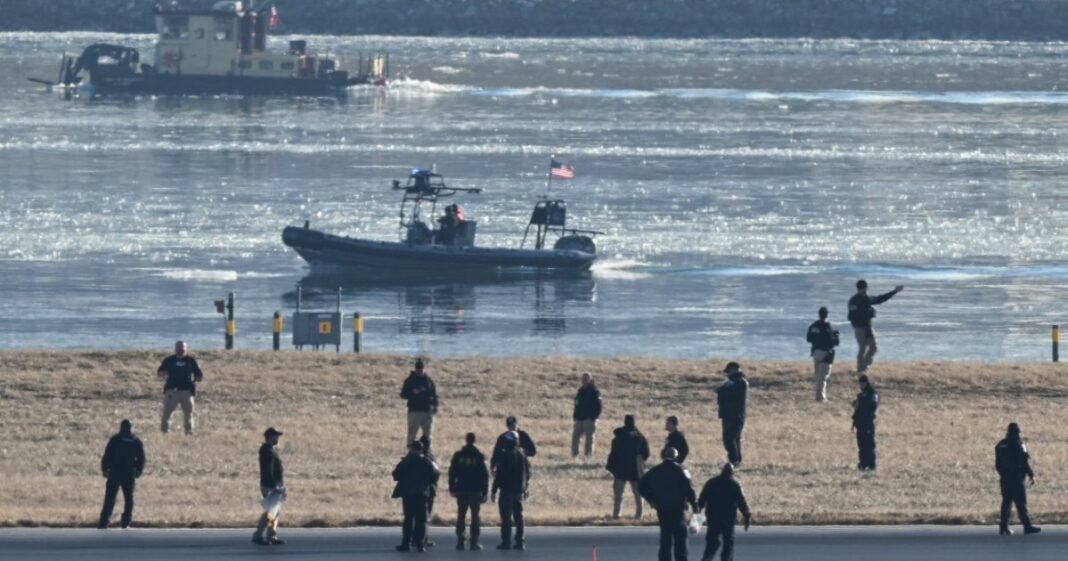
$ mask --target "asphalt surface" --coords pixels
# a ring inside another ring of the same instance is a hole
[[[455,536],[450,528],[432,528],[431,537],[438,545],[426,553],[396,553],[393,548],[399,541],[399,528],[327,529],[283,529],[282,535],[289,543],[282,546],[260,546],[250,543],[251,530],[169,529],[90,530],[86,529],[0,529],[0,559],[25,561],[68,560],[154,560],[210,561],[277,558],[318,561],[388,559],[514,559],[556,561],[593,559],[593,550],[596,545],[598,561],[656,560],[657,556],[657,528],[528,528],[528,551],[495,551],[498,540],[497,528],[486,528],[483,534],[484,552],[455,551]],[[866,561],[897,560],[978,561],[1002,560],[1011,561],[1065,560],[1068,556],[1068,527],[1047,527],[1041,535],[1023,536],[1018,527],[1013,537],[998,537],[996,527],[754,527],[749,533],[738,533],[735,558],[741,561],[775,560],[798,561]],[[704,535],[690,539],[690,559],[700,561],[704,543]]]

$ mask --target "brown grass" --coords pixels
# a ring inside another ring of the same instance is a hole
[[[193,438],[158,432],[161,383],[154,374],[163,352],[0,352],[4,381],[0,388],[0,525],[88,525],[97,517],[104,485],[97,468],[105,441],[128,416],[147,447],[150,467],[139,482],[136,520],[150,526],[250,526],[258,515],[257,451],[263,429],[271,424],[286,432],[281,448],[291,493],[284,520],[287,525],[344,525],[399,522],[399,505],[390,499],[390,471],[402,452],[406,413],[397,392],[411,361],[403,357],[325,353],[211,352],[199,354],[207,378],[198,397],[198,432]],[[1057,365],[1035,364],[1021,366],[956,363],[878,363],[872,373],[883,397],[879,421],[879,473],[863,475],[855,471],[856,453],[849,418],[854,376],[840,363],[831,383],[831,402],[821,405],[813,402],[808,362],[757,362],[746,364],[752,384],[750,419],[745,432],[746,463],[741,474],[758,522],[792,524],[859,523],[993,523],[999,499],[991,452],[1009,420],[1020,421],[1031,446],[1040,483],[1031,490],[1032,511],[1040,522],[1068,522],[1068,435],[1063,416],[1068,399],[1068,378]],[[504,415],[516,414],[538,442],[528,514],[537,524],[601,524],[611,509],[610,477],[603,468],[611,431],[625,413],[633,412],[655,449],[663,441],[662,418],[679,414],[694,451],[688,466],[697,485],[716,472],[723,459],[712,388],[719,383],[721,362],[641,359],[436,359],[427,366],[438,385],[443,405],[435,426],[435,446],[444,464],[466,431],[476,431],[484,451],[502,429]],[[593,372],[606,399],[595,459],[588,464],[569,458],[571,400],[581,371]],[[453,507],[443,495],[436,513],[450,521]]]

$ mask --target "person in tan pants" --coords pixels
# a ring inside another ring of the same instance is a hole
[[[175,345],[175,354],[165,359],[157,371],[158,376],[166,379],[163,391],[164,395],[161,423],[161,431],[165,433],[169,432],[170,419],[175,410],[180,406],[183,414],[185,434],[191,435],[194,428],[194,414],[196,383],[203,380],[203,374],[195,358],[188,354],[188,345],[183,341],[177,341]]]
[[[811,345],[811,355],[813,359],[815,380],[815,391],[816,401],[821,402],[826,401],[827,397],[826,393],[827,381],[830,375],[835,355],[835,348],[840,342],[839,332],[833,327],[828,319],[829,311],[825,306],[818,309],[818,319],[809,326],[806,338]]]
[[[597,421],[602,411],[602,402],[601,395],[589,373],[583,373],[581,377],[581,386],[575,397],[573,415],[574,426],[572,436],[571,454],[573,458],[579,456],[579,446],[581,439],[585,438],[584,452],[587,459],[593,454]]]

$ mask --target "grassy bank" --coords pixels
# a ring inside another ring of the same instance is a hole
[[[154,374],[162,352],[3,352],[0,421],[0,525],[89,525],[97,517],[104,486],[98,471],[103,446],[122,418],[129,417],[146,445],[150,463],[138,485],[137,522],[161,526],[250,526],[257,517],[258,487],[256,453],[263,429],[271,424],[286,432],[281,448],[291,495],[282,525],[344,525],[399,522],[399,503],[390,500],[390,472],[403,450],[406,411],[397,393],[411,361],[403,357],[324,353],[214,352],[198,354],[207,378],[198,395],[198,433],[193,437],[158,432],[161,383]],[[829,403],[814,403],[808,362],[744,362],[752,384],[750,417],[745,434],[745,466],[740,474],[758,523],[994,523],[999,500],[992,448],[1011,419],[1022,423],[1033,456],[1039,484],[1031,489],[1032,512],[1039,522],[1068,522],[1068,432],[1062,421],[1068,398],[1068,377],[1058,365],[1036,364],[1025,366],[922,362],[877,364],[872,375],[883,397],[879,418],[879,473],[859,474],[849,419],[854,377],[842,363],[832,378]],[[503,428],[503,417],[514,413],[539,444],[527,517],[537,524],[604,524],[611,507],[611,479],[603,468],[611,432],[625,413],[635,412],[640,427],[657,449],[663,441],[662,418],[679,414],[693,450],[687,465],[698,484],[716,472],[723,459],[713,394],[722,362],[639,359],[469,359],[432,360],[427,367],[438,385],[442,406],[435,425],[435,448],[444,464],[467,431],[476,431],[484,451]],[[569,458],[571,400],[581,371],[593,372],[606,399],[595,458],[589,464]],[[435,513],[448,522],[454,513],[446,496]],[[493,508],[486,522],[497,522]]]

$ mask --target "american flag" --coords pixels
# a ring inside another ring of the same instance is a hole
[[[559,162],[555,160],[551,160],[551,177],[554,177],[564,179],[573,179],[575,175],[574,167],[567,163]]]

